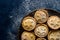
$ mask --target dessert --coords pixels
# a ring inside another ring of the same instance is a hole
[[[50,31],[48,35],[48,40],[60,40],[60,30],[56,30],[54,31]]]
[[[35,40],[47,40],[44,38],[38,38]]]
[[[48,32],[48,28],[47,25],[43,24],[39,25],[41,24],[38,24],[35,29],[34,31],[35,35],[39,37],[43,37],[47,36]]]
[[[52,29],[56,29],[54,30],[59,29],[60,25],[60,18],[57,16],[50,16],[47,22],[48,26]]]
[[[21,40],[35,40],[35,35],[33,33],[24,31],[21,36]]]
[[[36,19],[37,23],[45,23],[47,21],[48,17],[48,12],[46,10],[40,9],[42,10],[37,10],[35,13],[34,18]]]
[[[36,22],[34,18],[32,17],[28,17],[30,16],[26,17],[25,17],[22,22],[22,26],[25,30],[30,31],[34,29],[36,25]]]

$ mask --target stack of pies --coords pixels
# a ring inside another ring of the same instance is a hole
[[[24,32],[22,33],[22,35],[21,35],[21,40],[47,40],[48,39],[48,40],[60,40],[60,29],[59,29],[60,28],[60,18],[57,16],[56,15],[53,15],[53,16],[49,16],[49,12],[46,10],[45,9],[40,9],[38,10],[34,13],[33,16],[27,16],[23,18],[23,20],[22,20],[22,27],[24,29]],[[51,31],[52,29],[53,31]],[[59,29],[59,30],[58,29]],[[47,39],[46,38],[47,38]]]

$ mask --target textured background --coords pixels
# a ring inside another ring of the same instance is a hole
[[[19,25],[21,21],[21,20],[23,17],[25,15],[35,9],[42,8],[50,8],[55,10],[60,11],[60,0],[0,0],[0,40],[17,40],[16,36],[17,34],[18,29],[20,25]]]

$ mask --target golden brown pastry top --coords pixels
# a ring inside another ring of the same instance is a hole
[[[21,36],[21,40],[35,40],[35,35],[33,33],[24,31]]]
[[[34,29],[36,25],[36,22],[34,18],[32,17],[28,17],[30,16],[26,17],[25,17],[22,22],[22,26],[25,30],[30,31]]]
[[[38,24],[35,29],[34,31],[35,35],[39,37],[43,37],[47,36],[48,32],[48,28],[47,25],[43,24],[39,25],[41,24]]]
[[[50,31],[48,35],[48,40],[60,40],[60,30],[56,30],[54,31]]]
[[[44,38],[38,38],[35,40],[47,40]]]
[[[50,16],[47,22],[48,26],[52,29],[59,29],[60,25],[60,18],[57,16]]]
[[[45,10],[37,10],[35,13],[34,17],[37,21],[37,23],[45,23],[47,21],[48,17],[48,12]]]

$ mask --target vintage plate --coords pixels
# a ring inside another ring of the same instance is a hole
[[[55,15],[60,17],[60,12],[55,11],[57,10],[48,9],[44,9],[48,11],[49,16]],[[21,25],[20,23],[20,27],[18,31],[18,40],[21,40],[21,35],[24,30],[22,27],[22,24]],[[35,12],[39,9],[37,9],[33,11],[24,16],[23,18],[27,16],[32,16],[33,17]],[[51,29],[49,28],[49,30],[53,30]],[[49,39],[47,37],[44,38]],[[22,18],[21,23],[22,23],[22,19],[23,20]],[[32,31],[33,31],[33,30],[32,29]]]

